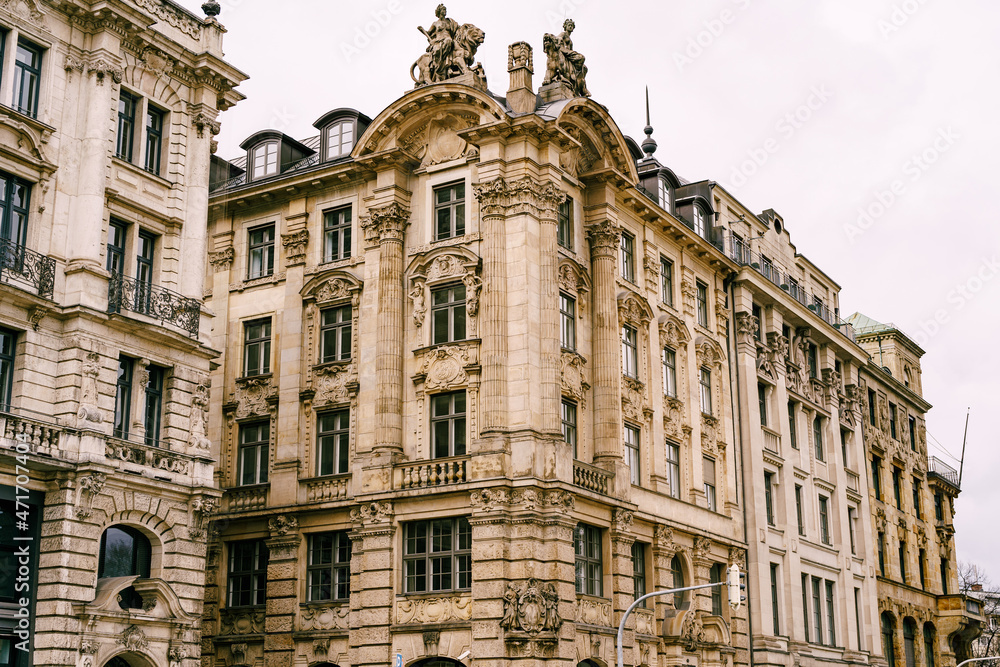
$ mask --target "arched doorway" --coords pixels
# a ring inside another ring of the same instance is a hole
[[[893,616],[890,612],[886,611],[881,614],[881,628],[882,634],[883,652],[889,667],[897,667],[894,642],[895,628],[895,620]]]
[[[427,658],[419,661],[409,667],[465,667],[462,663],[449,658],[435,657],[431,658]]]
[[[586,659],[578,663],[577,667],[602,667],[598,663],[590,659]]]
[[[104,667],[156,667],[156,665],[147,657],[137,653],[131,652],[124,652],[111,657],[104,665]]]

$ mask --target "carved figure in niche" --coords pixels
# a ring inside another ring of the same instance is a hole
[[[575,22],[568,18],[563,25],[564,31],[557,36],[547,33],[543,36],[543,48],[547,56],[547,67],[543,85],[559,82],[563,82],[568,85],[576,96],[590,97],[590,93],[586,86],[585,78],[588,70],[585,64],[585,57],[574,50],[571,38],[571,34],[575,27]]]
[[[77,417],[81,427],[87,424],[99,424],[102,420],[102,413],[97,404],[98,396],[97,379],[100,368],[100,356],[95,353],[89,353],[83,363],[82,395]]]
[[[484,41],[485,33],[473,24],[460,24],[446,16],[446,6],[439,4],[435,12],[437,20],[427,29],[417,26],[428,40],[428,46],[425,54],[418,58],[411,68],[411,75],[417,86],[440,82],[465,74],[475,74],[485,79],[482,66],[474,61],[477,49]],[[413,75],[414,70],[418,71],[418,76]]]
[[[466,288],[466,306],[467,312],[470,317],[476,317],[478,310],[480,291],[482,284],[482,280],[473,273],[469,271],[463,278],[463,282]]]
[[[196,387],[192,400],[190,422],[189,445],[197,449],[208,450],[210,446],[210,441],[207,436],[206,431],[207,412],[209,405],[209,394],[207,385],[203,383]]]
[[[413,285],[408,295],[412,301],[414,322],[416,327],[421,327],[426,313],[424,289],[424,281],[413,281]]]

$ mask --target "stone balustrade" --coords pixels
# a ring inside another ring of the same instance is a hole
[[[404,489],[436,487],[460,483],[468,481],[468,457],[456,457],[452,458],[428,461],[412,464],[398,466],[396,470],[397,482],[397,488]]]
[[[612,473],[597,467],[578,461],[574,461],[573,474],[573,481],[575,485],[607,496]]]
[[[55,456],[59,449],[59,441],[62,428],[36,420],[14,415],[1,415],[0,420],[0,432],[4,439],[27,444],[30,453],[46,456]]]
[[[266,506],[269,487],[269,483],[268,484],[234,488],[226,491],[225,496],[228,502],[228,511],[232,512],[262,509]]]
[[[305,480],[306,490],[306,502],[311,503],[316,503],[342,500],[347,498],[349,494],[349,487],[350,475],[330,477]]]

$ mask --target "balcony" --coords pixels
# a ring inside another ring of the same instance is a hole
[[[351,478],[350,474],[332,477],[314,478],[313,479],[303,480],[306,487],[306,502],[311,503],[317,503],[343,500],[347,498],[349,493],[349,483]]]
[[[935,456],[928,456],[928,471],[929,475],[934,475],[958,489],[960,489],[960,483],[958,471]]]
[[[578,461],[574,461],[573,468],[573,484],[600,494],[607,495],[608,493],[612,473],[603,469]]]
[[[754,253],[746,241],[735,237],[731,234],[726,234],[723,239],[722,248],[726,255],[741,265],[748,266],[753,269],[833,327],[852,342],[856,342],[854,328],[847,322],[840,319],[836,313],[831,311],[819,298],[814,296],[810,299],[807,291],[790,277],[781,265],[775,263],[758,253]]]
[[[8,448],[12,455],[15,451],[19,454],[27,453],[50,457],[55,457],[59,451],[59,443],[62,431],[60,427],[54,425],[38,419],[30,419],[23,416],[6,413],[0,413],[0,432],[4,440],[12,441]],[[13,443],[20,443],[20,447]]]
[[[468,481],[468,457],[455,457],[414,464],[403,465],[396,467],[396,488],[403,489],[411,489],[437,487],[461,483]]]
[[[269,488],[269,484],[264,483],[259,485],[231,488],[226,490],[224,494],[224,498],[227,502],[226,507],[226,511],[232,512],[257,510],[266,507]]]
[[[55,260],[17,244],[10,240],[0,238],[0,283],[6,283],[31,292],[42,298],[51,299],[53,295],[55,276]]]
[[[200,312],[201,302],[196,299],[185,297],[168,289],[115,273],[111,277],[109,281],[108,312],[113,314],[128,311],[158,320],[163,324],[167,324],[180,328],[193,337],[197,337],[200,324]]]
[[[766,427],[762,426],[763,442],[763,447],[765,451],[780,455],[780,435],[776,432]]]

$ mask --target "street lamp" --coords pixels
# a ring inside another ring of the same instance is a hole
[[[961,667],[969,663],[990,660],[995,660],[1000,659],[1000,656],[987,656],[985,657],[971,658],[963,661],[955,667]]]
[[[651,592],[636,599],[627,609],[620,622],[617,635],[617,661],[618,667],[623,667],[623,634],[626,621],[632,612],[639,604],[652,597],[693,590],[709,588],[724,585],[728,587],[729,604],[734,611],[738,610],[743,599],[741,590],[745,588],[745,584],[740,583],[741,574],[737,565],[733,564],[727,571],[727,580],[705,584]]]

